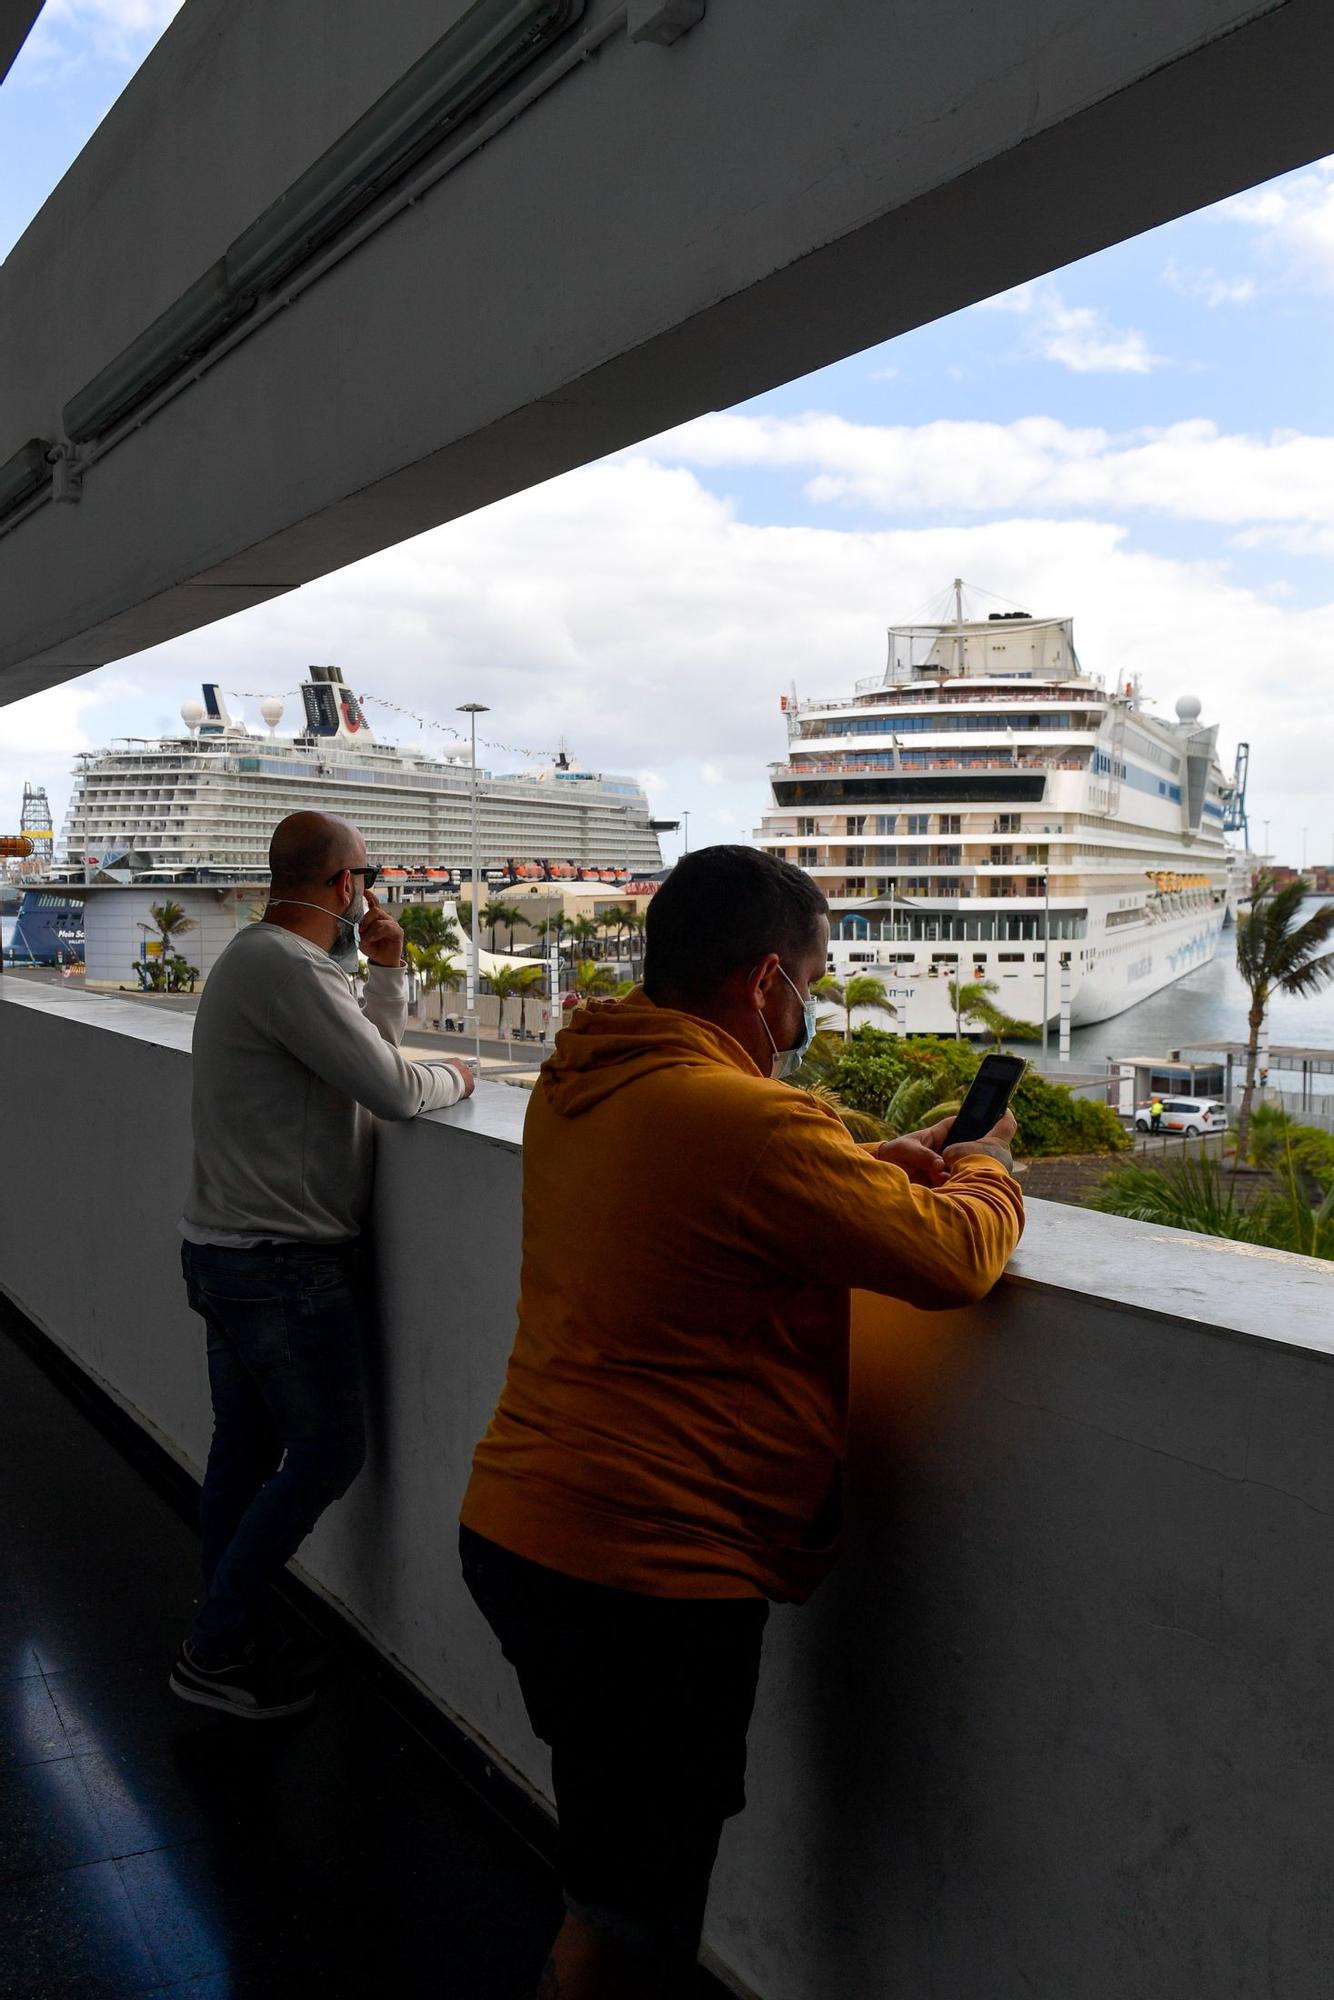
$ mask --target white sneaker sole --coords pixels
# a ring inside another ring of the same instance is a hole
[[[264,1721],[288,1717],[302,1713],[314,1705],[316,1697],[314,1688],[281,1706],[249,1707],[238,1703],[224,1694],[212,1692],[178,1681],[174,1673],[169,1678],[168,1687],[179,1699],[250,1721]]]

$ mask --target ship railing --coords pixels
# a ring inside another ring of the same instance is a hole
[[[889,699],[892,695],[895,707],[945,706],[950,705],[1019,707],[1036,706],[1106,705],[1108,698],[1105,692],[1064,686],[1058,683],[1041,682],[1017,684],[1013,690],[980,690],[973,692],[954,689],[916,689],[899,691],[876,682],[875,688],[851,699],[806,699],[786,711],[789,716],[864,710],[875,705],[876,692]]]
[[[770,776],[804,776],[848,774],[882,776],[894,776],[904,772],[932,773],[956,771],[969,772],[1015,770],[1058,770],[1087,771],[1087,763],[1078,759],[1026,757],[1017,754],[1006,758],[942,758],[910,752],[885,763],[853,759],[834,760],[805,758],[769,763]]]

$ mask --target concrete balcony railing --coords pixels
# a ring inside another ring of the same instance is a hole
[[[840,1567],[808,1608],[773,1614],[751,1742],[748,1811],[725,1834],[705,1936],[716,1969],[761,2000],[1262,2000],[1327,2000],[1334,1963],[1334,1532],[1334,1346],[1328,1266],[1035,1203],[1012,1271],[982,1308],[929,1317],[876,1299],[857,1301],[848,1543]],[[373,1445],[366,1472],[302,1550],[302,1573],[417,1686],[540,1798],[549,1776],[505,1665],[458,1579],[454,1521],[473,1446],[491,1411],[513,1332],[524,1095],[485,1085],[470,1106],[383,1131],[374,1224],[381,1319],[370,1358]],[[0,979],[6,1143],[0,1151],[0,1287],[187,1468],[200,1471],[210,1427],[202,1339],[181,1295],[176,1226],[188,1155],[190,1019],[127,1002],[61,997]]]

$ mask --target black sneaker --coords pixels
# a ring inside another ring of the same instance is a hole
[[[169,1676],[169,1689],[183,1700],[252,1720],[278,1719],[299,1714],[314,1704],[315,1692],[308,1680],[300,1680],[251,1655],[233,1665],[211,1670],[199,1666],[185,1642]]]

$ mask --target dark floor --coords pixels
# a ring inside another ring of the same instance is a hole
[[[184,1705],[167,1692],[166,1679],[196,1587],[196,1538],[181,1514],[13,1337],[14,1313],[0,1309],[0,1995],[6,2000],[101,2000],[107,1995],[169,1994],[183,2000],[315,2000],[315,1996],[431,1996],[431,2000],[528,2000],[561,1912],[552,1874],[394,1707],[354,1645],[337,1651],[315,1712],[292,1722],[251,1725]]]

